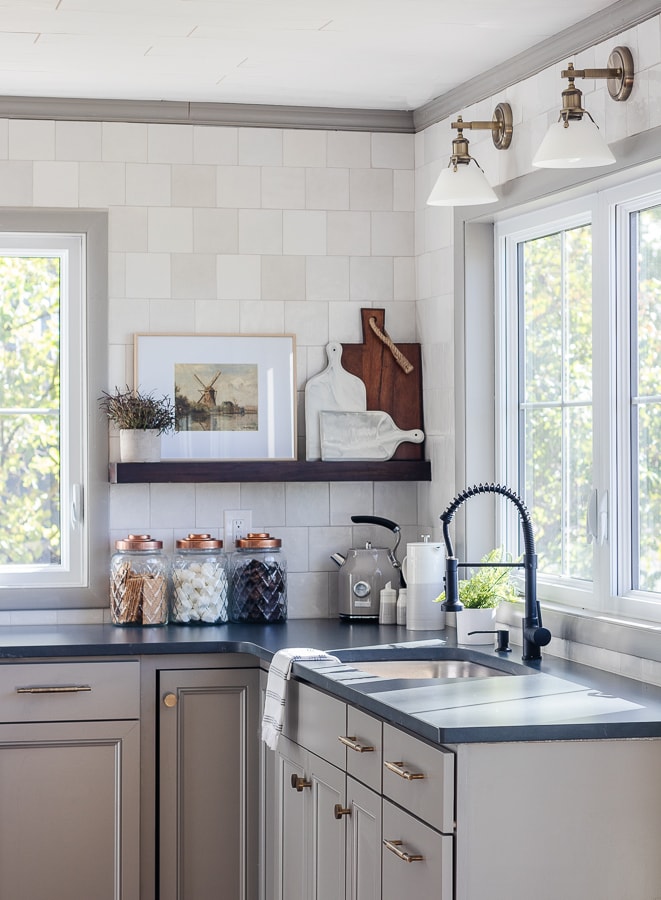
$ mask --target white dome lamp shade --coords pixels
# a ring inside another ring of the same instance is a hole
[[[561,77],[570,79],[568,86],[562,93],[563,103],[558,121],[551,125],[532,161],[534,166],[542,168],[580,168],[610,165],[616,161],[602,134],[588,111],[582,107],[582,92],[575,86],[574,79],[579,77],[608,79],[608,90],[611,97],[616,101],[626,100],[631,94],[634,79],[633,60],[630,50],[625,47],[616,47],[609,57],[607,69],[575,70],[571,62]]]
[[[448,166],[440,174],[427,200],[427,205],[452,207],[485,204],[498,201],[498,197],[489,184],[483,171],[477,162],[469,153],[469,143],[462,133],[464,129],[491,130],[494,144],[498,149],[505,149],[510,146],[513,132],[511,107],[504,102],[496,107],[492,121],[488,122],[464,122],[461,116],[450,126],[458,131],[457,137],[452,141],[452,152]]]

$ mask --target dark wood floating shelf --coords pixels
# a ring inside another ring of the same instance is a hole
[[[109,479],[111,483],[140,483],[269,482],[399,481],[431,481],[431,463],[426,460],[389,460],[384,462],[261,461],[165,461],[149,463],[111,463],[109,469]]]

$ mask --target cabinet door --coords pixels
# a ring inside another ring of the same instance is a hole
[[[139,900],[139,724],[135,721],[4,725],[0,730],[0,897],[15,900],[72,900],[79,897],[107,900]]]
[[[381,900],[381,866],[382,820],[381,796],[348,776],[347,781],[347,808],[351,811],[348,823],[346,858],[347,877],[346,900]]]
[[[309,752],[307,766],[311,786],[307,799],[310,805],[310,826],[307,833],[308,842],[307,857],[309,876],[307,900],[337,900],[343,898],[345,889],[345,864],[346,824],[347,815],[342,811],[346,809],[345,772]]]
[[[309,809],[306,795],[311,786],[306,770],[306,751],[281,736],[276,753],[275,796],[276,821],[275,826],[275,862],[276,878],[272,893],[267,889],[267,900],[307,900],[306,834],[308,829]]]
[[[384,799],[383,804],[383,839],[382,900],[402,900],[406,898],[432,898],[436,900],[453,900],[453,837],[443,835]]]
[[[159,900],[204,900],[221,895],[236,900],[254,900],[257,896],[258,812],[258,673],[254,670],[169,670],[160,672],[159,761]]]

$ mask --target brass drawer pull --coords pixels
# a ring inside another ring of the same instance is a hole
[[[404,764],[402,761],[392,762],[385,761],[384,764],[387,769],[393,773],[409,781],[424,779],[426,776],[422,773],[411,772],[404,768]]]
[[[170,692],[165,694],[163,701],[164,705],[168,708],[173,708],[177,705],[178,699],[177,694]]]
[[[383,845],[400,859],[408,863],[418,861],[423,861],[425,856],[418,854],[412,854],[400,849],[403,843],[401,840],[389,840],[383,839]]]
[[[339,804],[335,804],[334,809],[334,818],[339,820],[346,815],[351,816],[351,808],[344,808]]]
[[[34,686],[15,687],[15,692],[21,694],[41,694],[88,692],[92,690],[91,685],[36,685]]]
[[[355,736],[338,736],[338,740],[345,746],[354,751],[359,753],[370,752],[374,752],[376,747],[363,745],[357,742]]]
[[[297,791],[302,792],[306,788],[311,788],[313,783],[306,781],[304,777],[301,777],[296,774],[291,774],[291,787]]]

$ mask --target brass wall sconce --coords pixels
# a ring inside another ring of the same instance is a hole
[[[607,68],[576,70],[570,62],[569,68],[561,72],[561,77],[569,80],[568,86],[562,93],[562,106],[558,121],[550,127],[533,160],[533,166],[545,168],[576,168],[608,165],[615,162],[615,158],[589,112],[582,105],[582,93],[575,83],[575,78],[607,79],[608,94],[616,101],[625,101],[631,94],[634,81],[634,66],[631,51],[626,46],[617,46],[610,54]]]
[[[497,196],[489,184],[483,171],[475,159],[469,154],[469,141],[463,135],[463,130],[490,130],[495,148],[502,150],[507,149],[511,143],[513,131],[511,106],[507,103],[499,103],[496,107],[491,121],[464,122],[461,116],[450,126],[459,132],[452,142],[452,150],[448,167],[441,172],[427,200],[427,205],[446,206],[458,206],[482,204],[497,201]]]

